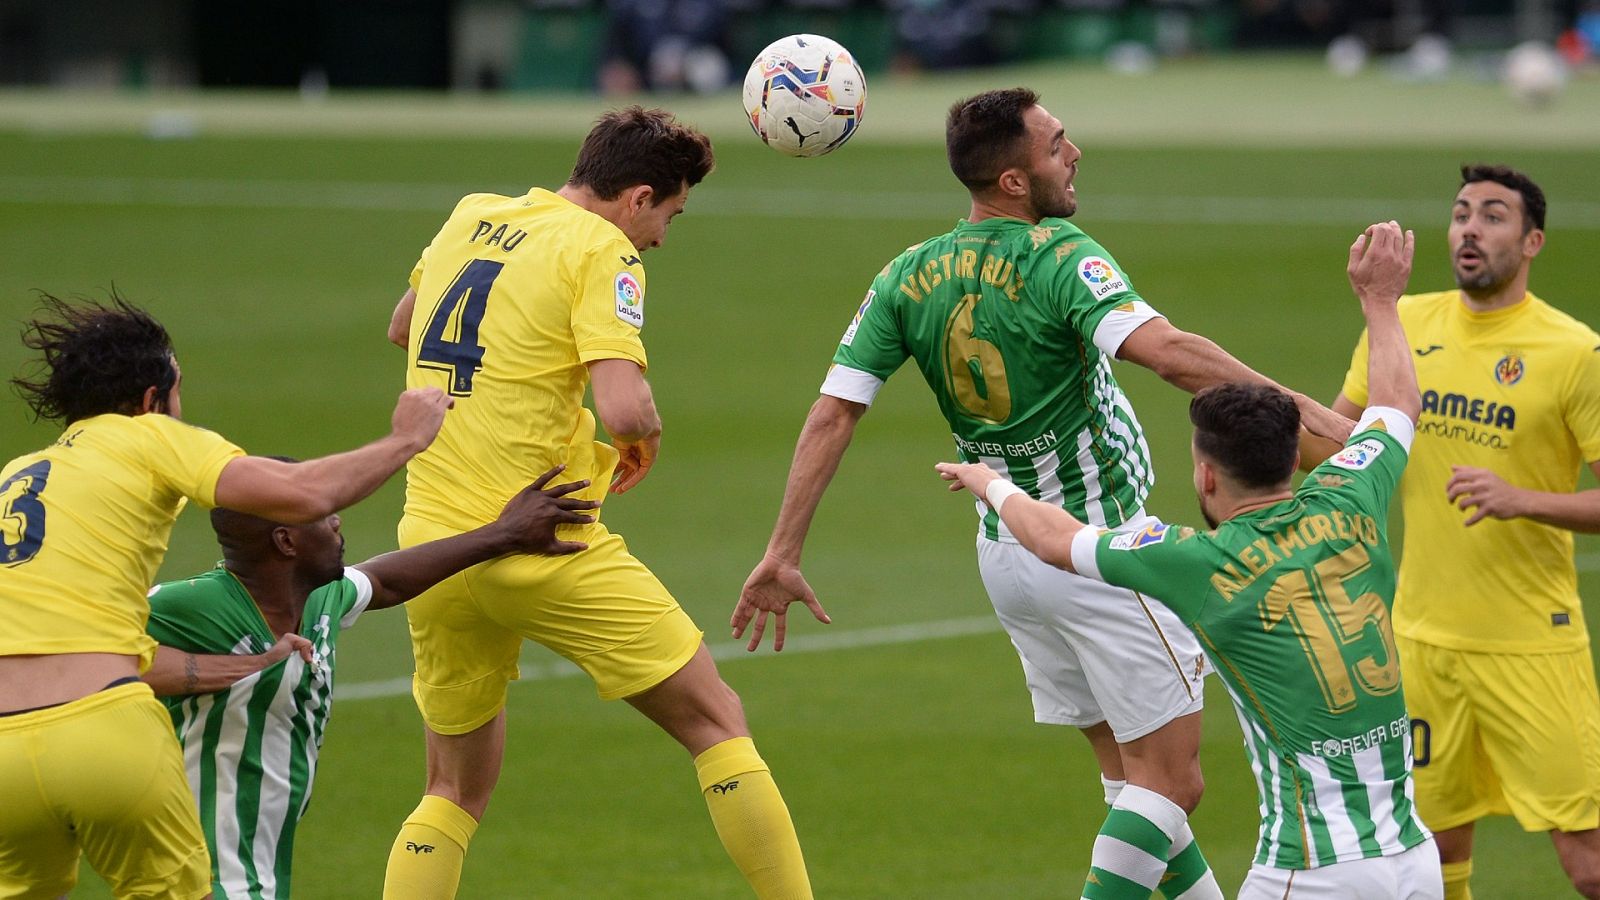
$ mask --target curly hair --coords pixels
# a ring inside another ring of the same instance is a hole
[[[127,302],[112,289],[107,304],[81,298],[70,302],[39,291],[41,316],[25,323],[22,333],[23,345],[42,354],[30,367],[35,371],[12,378],[10,382],[38,419],[66,424],[103,413],[135,413],[150,387],[163,400],[177,380],[170,337],[164,327],[147,312]]]
[[[1294,474],[1301,417],[1292,397],[1269,385],[1228,383],[1202,389],[1192,399],[1188,416],[1195,427],[1194,442],[1197,449],[1215,461],[1231,476],[1249,488],[1269,488],[1281,483]]]

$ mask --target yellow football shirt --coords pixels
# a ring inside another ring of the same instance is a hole
[[[612,446],[595,441],[595,419],[582,404],[588,382],[587,362],[616,357],[647,365],[640,332],[644,319],[644,271],[637,250],[616,225],[551,192],[536,188],[520,198],[478,193],[463,198],[421,257],[410,278],[417,297],[409,332],[407,387],[438,386],[456,399],[434,444],[408,464],[406,514],[467,530],[495,519],[508,499],[555,463],[567,464],[562,480],[593,479],[582,498],[603,499],[618,456]]]
[[[187,497],[212,507],[217,480],[226,464],[244,452],[216,434],[162,414],[128,415],[106,414],[73,422],[51,447],[13,459],[0,470],[0,622],[0,655],[99,652],[140,655],[142,671],[153,657],[155,642],[144,632],[149,610],[146,595],[167,549],[170,530]]]
[[[1394,631],[1414,640],[1456,650],[1513,653],[1557,652],[1587,646],[1587,631],[1578,594],[1572,532],[1524,519],[1486,519],[1465,528],[1466,513],[1450,503],[1445,490],[1454,466],[1486,467],[1514,486],[1555,493],[1574,492],[1584,463],[1600,459],[1600,334],[1531,294],[1512,307],[1481,314],[1467,309],[1456,291],[1402,297],[1399,311],[1414,357],[1423,403],[1411,460],[1400,487],[1406,536],[1394,610]],[[1344,383],[1344,395],[1361,406],[1367,404],[1367,336],[1363,332]]]

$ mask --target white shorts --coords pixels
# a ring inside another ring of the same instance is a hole
[[[978,538],[979,570],[992,603],[1019,656],[1034,707],[1036,722],[1085,728],[1106,721],[1118,742],[1125,743],[1143,737],[1175,719],[1201,709],[1203,680],[1208,668],[1197,639],[1167,607],[1132,591],[1085,578],[1044,563],[1020,545]]]
[[[1294,870],[1253,865],[1241,887],[1238,900],[1428,900],[1443,900],[1444,890],[1438,852],[1434,839],[1430,839],[1397,855],[1355,860],[1312,869]]]

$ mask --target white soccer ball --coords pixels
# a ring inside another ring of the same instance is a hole
[[[1528,41],[1514,47],[1506,57],[1503,82],[1516,100],[1532,105],[1541,105],[1549,102],[1561,91],[1566,81],[1566,66],[1553,47],[1538,41]]]
[[[799,34],[783,38],[767,46],[749,67],[743,85],[743,104],[752,128],[764,142],[781,153],[795,157],[815,157],[831,152],[850,138],[858,129],[864,113],[866,90],[865,78],[853,56],[837,42],[819,35]]]

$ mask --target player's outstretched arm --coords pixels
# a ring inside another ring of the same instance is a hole
[[[1351,245],[1347,273],[1352,288],[1360,303],[1368,332],[1368,401],[1370,405],[1397,409],[1415,422],[1421,410],[1421,400],[1411,351],[1396,307],[1409,279],[1414,252],[1414,233],[1402,230],[1396,221],[1370,225]]]
[[[482,562],[512,553],[548,555],[565,555],[586,549],[586,543],[560,540],[556,536],[557,526],[593,523],[594,517],[585,513],[600,506],[599,502],[567,496],[588,486],[588,480],[545,486],[566,467],[558,466],[546,472],[509,501],[495,521],[463,534],[380,555],[355,566],[371,580],[373,593],[368,609],[383,609],[406,602],[451,575]]]
[[[1303,427],[1312,433],[1342,444],[1351,432],[1354,423],[1307,396],[1284,387],[1241,362],[1208,338],[1178,329],[1163,318],[1154,318],[1147,321],[1130,333],[1118,349],[1117,358],[1146,367],[1171,384],[1190,393],[1221,383],[1268,384],[1283,390],[1293,398],[1301,413]]]
[[[177,696],[210,693],[228,688],[238,681],[270,666],[294,653],[299,653],[308,663],[312,658],[312,643],[298,634],[288,633],[279,638],[265,653],[253,655],[203,654],[190,653],[165,645],[158,646],[151,668],[140,678],[149,685],[156,696]]]
[[[403,349],[407,349],[409,340],[409,329],[417,297],[414,289],[408,289],[399,301],[392,315],[387,331],[388,340]]]
[[[411,459],[429,446],[437,434],[453,401],[436,387],[406,390],[396,403],[389,435],[355,450],[296,463],[251,456],[235,458],[224,467],[218,479],[215,492],[216,505],[286,524],[315,522],[368,496]]]
[[[832,623],[798,568],[804,542],[817,508],[852,438],[857,424],[866,411],[866,405],[824,394],[814,403],[798,440],[778,517],[764,557],[747,579],[730,620],[734,638],[743,637],[747,627],[755,623],[747,649],[758,649],[770,615],[774,618],[774,651],[782,651],[786,635],[786,611],[793,602],[803,602],[820,623]]]
[[[1071,548],[1074,537],[1086,526],[1063,509],[1031,498],[1021,489],[1002,478],[988,466],[980,463],[937,463],[935,469],[953,492],[966,489],[990,505],[999,515],[1018,542],[1044,562],[1071,572],[1076,571],[1072,564]]]
[[[625,493],[645,478],[658,456],[662,426],[653,398],[653,394],[638,364],[628,359],[601,359],[588,364],[596,412],[620,455],[611,487],[612,493]]]

